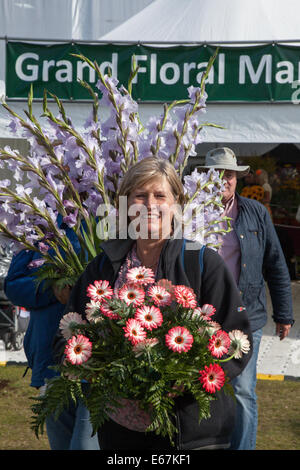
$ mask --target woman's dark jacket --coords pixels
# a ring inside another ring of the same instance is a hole
[[[252,340],[249,321],[245,310],[241,309],[242,302],[234,280],[221,257],[214,251],[208,248],[204,249],[203,263],[204,267],[203,274],[200,274],[199,259],[199,250],[186,250],[183,259],[182,254],[183,240],[170,240],[166,241],[160,256],[156,279],[168,279],[174,284],[192,286],[198,296],[198,302],[200,306],[206,303],[213,305],[216,309],[213,320],[221,324],[223,329],[227,332],[234,329],[242,330]],[[220,392],[219,399],[211,402],[211,418],[198,422],[197,404],[191,396],[185,395],[176,399],[177,425],[179,429],[176,445],[177,449],[194,449],[211,446],[215,448],[226,446],[230,441],[230,434],[234,426],[235,408],[233,398]],[[89,284],[96,280],[108,280],[113,287],[119,271],[133,243],[133,240],[112,240],[102,244],[103,252],[96,257],[88,266],[74,287],[64,313],[77,312],[85,317],[85,306],[89,301],[86,291]],[[232,378],[241,373],[251,356],[251,351],[238,360],[232,360],[225,365],[228,376]],[[57,362],[61,362],[65,343],[59,332],[54,342],[54,351]],[[193,272],[193,278],[189,280],[185,272]],[[192,243],[188,242],[185,247],[190,247]],[[133,448],[136,443],[132,442]],[[125,434],[127,429],[123,428]]]

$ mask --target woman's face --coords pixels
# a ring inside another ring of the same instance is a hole
[[[172,228],[172,222],[174,214],[174,205],[176,202],[171,187],[166,178],[162,176],[153,179],[141,186],[133,190],[128,197],[128,214],[131,222],[134,221],[137,223],[136,228],[137,232],[143,235],[139,238],[156,239],[161,239],[171,234]]]

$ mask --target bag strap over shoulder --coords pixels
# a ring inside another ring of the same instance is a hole
[[[181,258],[183,267],[188,278],[191,286],[196,294],[197,298],[200,299],[201,287],[201,280],[204,268],[204,257],[205,245],[202,246],[200,250],[186,250],[186,239],[183,242],[181,253]]]
[[[101,257],[100,260],[99,267],[99,271],[101,271],[103,267],[105,259],[107,258],[107,255],[103,252]]]

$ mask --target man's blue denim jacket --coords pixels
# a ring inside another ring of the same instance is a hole
[[[260,203],[255,200],[245,198],[236,194],[238,206],[238,215],[234,227],[235,231],[240,243],[241,257],[241,271],[238,285],[243,301],[248,313],[252,331],[262,328],[267,323],[267,311],[265,285],[266,280],[271,295],[273,310],[273,318],[276,323],[293,324],[292,298],[290,277],[283,252],[272,221],[266,208]]]

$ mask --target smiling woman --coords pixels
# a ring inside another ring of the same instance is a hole
[[[166,319],[157,307],[163,304],[171,305],[173,299],[186,308],[195,309],[196,305],[213,305],[215,315],[214,319],[226,331],[239,329],[248,336],[250,328],[245,310],[235,315],[241,305],[241,299],[234,281],[221,257],[211,248],[191,242],[192,248],[187,249],[187,240],[177,236],[176,225],[178,215],[177,209],[183,210],[185,195],[181,181],[174,167],[170,162],[154,157],[147,157],[132,166],[124,176],[117,195],[119,219],[129,217],[122,237],[111,239],[101,244],[102,252],[89,264],[73,289],[64,313],[77,312],[85,319],[94,307],[90,303],[87,314],[86,305],[90,301],[88,287],[92,283],[107,281],[119,298],[134,309],[134,317],[128,319],[124,327],[125,337],[131,342],[138,357],[143,361],[141,343],[149,349],[156,345],[154,332]],[[174,395],[175,402],[170,407],[176,416],[179,432],[174,443],[177,449],[227,448],[234,421],[234,404],[231,397],[220,392],[219,398],[212,403],[211,417],[199,422],[199,408],[196,400],[186,391],[181,390]],[[109,408],[107,418],[97,432],[101,450],[120,449],[174,449],[167,436],[157,434],[153,431],[145,432],[154,419],[151,406],[146,409],[142,407],[140,399],[136,393],[123,393],[116,409]],[[166,345],[169,350],[182,357],[189,354],[197,340],[193,338],[190,331],[178,321],[159,347]],[[233,378],[243,370],[251,354],[251,350],[243,359],[226,362],[228,377]],[[156,305],[150,309],[144,291],[137,285],[128,284],[128,272],[130,279],[147,281],[148,292],[155,300]],[[63,360],[61,353],[65,344],[59,332],[54,343],[54,354],[59,361]],[[174,287],[162,295],[159,289],[153,290],[153,280],[158,283],[162,281]],[[218,387],[217,371],[211,371],[206,380],[212,382],[211,387]],[[114,310],[104,309],[102,305],[100,313],[110,318],[118,318]],[[144,272],[149,267],[153,272],[150,278]],[[203,271],[200,270],[200,257],[203,253]],[[121,204],[120,197],[128,200],[126,205]],[[129,231],[133,227],[134,237]],[[119,233],[123,228],[119,223]]]

